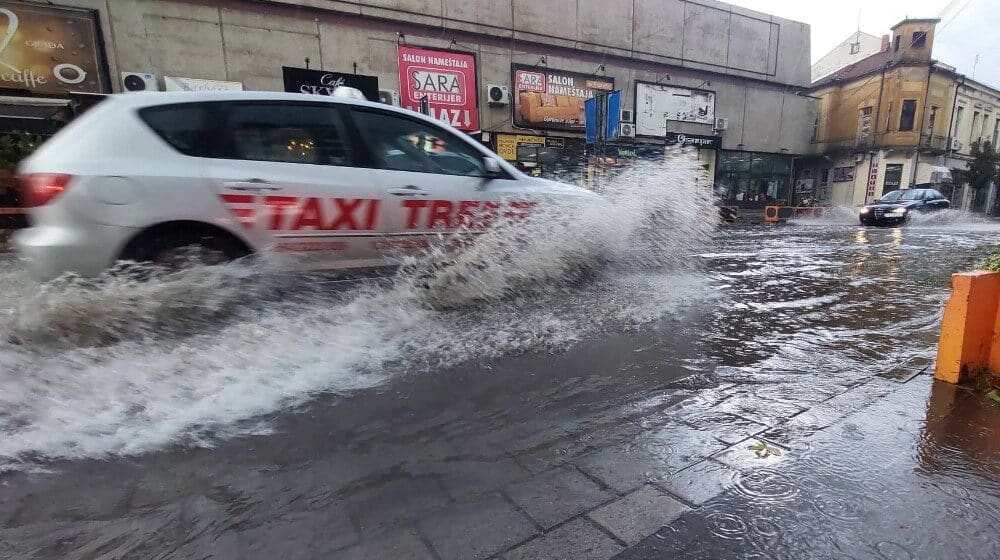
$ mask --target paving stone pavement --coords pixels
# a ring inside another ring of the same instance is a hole
[[[798,442],[841,421],[848,414],[876,402],[903,385],[906,375],[897,381],[876,377],[854,385],[827,384],[821,392],[803,392],[794,388],[770,387],[767,391],[729,384],[703,390],[667,391],[647,397],[641,402],[624,403],[619,411],[605,412],[575,434],[488,458],[473,456],[454,464],[420,470],[418,478],[404,469],[399,478],[356,490],[346,501],[359,538],[333,554],[332,558],[497,559],[608,559],[738,484],[768,484],[776,467],[793,460]],[[476,476],[480,467],[489,469],[489,476]]]

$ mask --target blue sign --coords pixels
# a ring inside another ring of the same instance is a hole
[[[586,143],[596,143],[599,135],[598,108],[598,98],[594,97],[585,100],[584,105],[584,117],[586,132]]]
[[[606,139],[611,140],[616,140],[619,136],[620,120],[621,94],[621,90],[614,90],[607,95],[607,101],[605,114],[606,120]]]

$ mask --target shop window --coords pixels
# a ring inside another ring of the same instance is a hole
[[[485,175],[482,154],[470,145],[444,130],[413,119],[366,110],[354,110],[352,114],[355,122],[365,137],[379,167],[391,170],[480,177]]]
[[[904,100],[901,109],[899,131],[912,131],[914,127],[916,108],[916,100]]]
[[[340,166],[352,165],[353,161],[336,108],[328,105],[257,103],[241,103],[233,106],[227,128],[231,131],[232,143],[228,158],[261,161]]]
[[[927,33],[924,31],[918,31],[913,33],[912,47],[917,49],[921,49],[925,47],[926,43],[926,39]]]

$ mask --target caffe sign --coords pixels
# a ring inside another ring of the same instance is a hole
[[[106,93],[110,91],[106,71],[98,45],[100,44],[95,12],[89,10],[24,4],[17,2],[0,1],[0,88],[23,90],[33,93],[58,94],[71,92]]]

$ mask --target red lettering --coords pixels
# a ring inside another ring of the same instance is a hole
[[[444,228],[448,229],[452,227],[451,215],[454,209],[453,203],[445,200],[436,200],[432,202],[430,216],[428,222],[429,229],[435,229],[436,224],[440,222],[444,224]]]
[[[285,214],[285,208],[293,206],[297,203],[297,198],[289,196],[266,196],[263,201],[268,208],[270,216],[268,227],[271,230],[281,230],[284,222]]]
[[[510,209],[504,213],[505,218],[513,220],[523,220],[527,218],[529,214],[528,210],[529,210],[537,205],[537,203],[528,201],[512,201],[509,205]]]
[[[368,202],[368,206],[366,215],[365,228],[363,229],[370,230],[375,229],[375,225],[379,204],[379,199],[370,199]]]
[[[335,198],[334,201],[338,215],[336,220],[325,229],[331,230],[344,229],[355,230],[359,229],[355,223],[353,213],[364,201],[364,199],[345,199]]]
[[[479,226],[482,228],[488,228],[498,216],[498,212],[500,205],[498,202],[488,201],[482,204],[481,220]]]
[[[457,216],[458,227],[475,227],[475,222],[473,218],[475,214],[474,210],[478,208],[480,202],[476,201],[461,201],[459,204],[459,208]]]
[[[402,206],[407,208],[407,216],[406,229],[413,229],[417,227],[417,221],[419,209],[427,207],[428,200],[409,199],[403,201]]]
[[[309,229],[323,229],[322,210],[319,198],[311,197],[306,199],[295,221],[290,229],[292,230]]]

